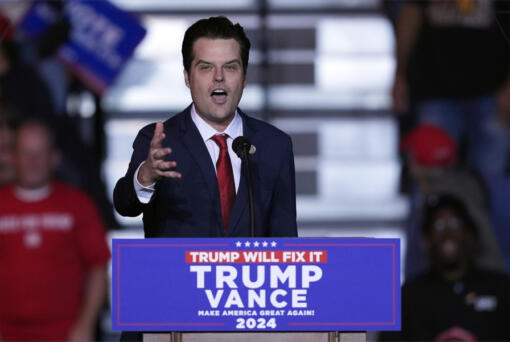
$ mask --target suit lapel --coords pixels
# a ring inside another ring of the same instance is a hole
[[[246,210],[246,215],[249,215],[248,194],[248,190],[245,172],[243,167],[241,167],[241,174],[239,186],[227,231],[229,233],[239,230],[246,233],[248,236],[249,226],[243,227],[237,227],[238,223]],[[250,119],[243,113],[239,110],[241,116],[243,121],[243,135],[251,142],[255,145],[254,138],[255,140],[256,130],[250,123]],[[251,171],[254,193],[255,193],[259,182],[259,178],[257,165],[258,157],[256,153],[250,156],[251,167]]]
[[[219,193],[216,173],[208,151],[198,130],[192,121],[189,111],[190,107],[189,107],[185,114],[181,123],[181,131],[183,135],[182,141],[199,167],[205,179],[212,201],[217,201],[219,198]]]

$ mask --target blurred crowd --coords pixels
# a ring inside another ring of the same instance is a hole
[[[106,238],[106,230],[118,227],[100,175],[102,130],[97,130],[94,141],[87,141],[81,133],[82,120],[66,106],[66,99],[76,93],[86,91],[86,87],[62,67],[55,57],[57,49],[67,38],[69,24],[59,20],[36,39],[25,35],[13,25],[8,16],[0,12],[0,304],[0,341],[96,341],[101,339],[101,313],[106,306],[107,270],[110,254]],[[61,6],[62,2],[50,2],[51,6]]]
[[[411,208],[406,227],[405,283],[402,294],[402,332],[382,333],[381,340],[463,341],[510,340],[510,209],[510,134],[510,3],[485,0],[424,0],[420,1],[389,1],[387,7],[395,26],[397,64],[392,92],[394,107],[401,129],[401,151],[404,168],[403,190],[409,194]],[[118,227],[100,175],[100,168],[104,155],[101,110],[97,108],[94,140],[86,141],[80,131],[81,119],[71,113],[65,101],[68,97],[86,90],[86,86],[65,70],[54,55],[57,49],[67,38],[70,23],[58,21],[36,40],[17,32],[7,16],[0,12],[0,186],[0,340],[97,340],[96,323],[104,302],[105,268],[110,255],[104,240],[105,230]],[[61,2],[49,2],[58,8]]]
[[[406,227],[405,282],[402,289],[402,332],[381,333],[380,340],[461,341],[510,341],[510,281],[508,275],[510,268],[510,176],[509,172],[510,122],[510,3],[502,1],[453,0],[385,2],[395,28],[397,62],[392,92],[394,109],[400,124],[402,157],[404,162],[403,188],[410,196],[410,212]]]

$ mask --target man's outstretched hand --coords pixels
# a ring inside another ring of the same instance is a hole
[[[165,159],[172,151],[170,147],[163,148],[162,143],[165,138],[165,134],[163,131],[163,123],[157,121],[153,137],[150,144],[150,148],[146,159],[142,166],[140,167],[137,178],[139,183],[144,186],[148,186],[154,183],[162,177],[171,178],[181,178],[182,176],[179,172],[173,171],[177,164],[175,161],[165,161]]]

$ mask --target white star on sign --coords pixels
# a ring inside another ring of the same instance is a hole
[[[259,246],[259,242],[257,241],[256,241],[253,243],[254,247],[258,247]]]
[[[247,241],[244,243],[245,247],[250,247],[250,243],[251,242]]]
[[[267,247],[268,246],[268,242],[266,241],[265,240],[262,244],[263,247]]]
[[[276,247],[277,243],[274,241],[271,242],[271,247]]]
[[[239,241],[236,242],[236,247],[241,247],[242,245],[243,244]]]

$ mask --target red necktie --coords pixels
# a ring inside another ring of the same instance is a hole
[[[216,167],[220,198],[224,231],[226,232],[229,221],[236,196],[234,180],[230,157],[228,152],[227,141],[228,135],[214,135],[212,138],[215,143],[219,146],[220,150],[218,159],[216,163]]]

